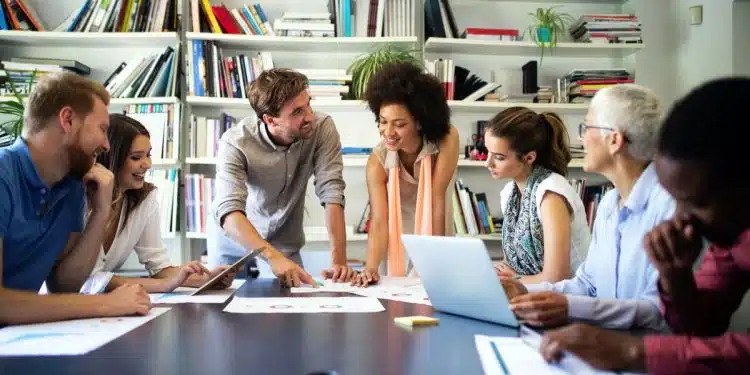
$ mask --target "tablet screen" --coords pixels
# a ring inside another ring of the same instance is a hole
[[[266,248],[260,248],[251,251],[246,254],[241,258],[229,267],[224,270],[208,281],[202,286],[192,293],[190,295],[196,295],[206,290],[210,289],[217,284],[218,284],[222,277],[231,271],[239,268],[249,259],[256,256],[262,252]]]

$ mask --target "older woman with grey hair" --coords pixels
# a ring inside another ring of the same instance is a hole
[[[524,285],[514,280],[502,280],[511,300],[511,307],[519,317],[536,326],[553,326],[566,323],[570,320],[582,320],[609,328],[644,328],[660,330],[666,327],[660,313],[657,287],[658,273],[651,264],[643,247],[643,238],[657,224],[673,215],[675,203],[668,193],[660,186],[651,161],[655,152],[656,139],[663,115],[663,108],[655,94],[647,88],[633,84],[622,84],[600,90],[592,100],[589,110],[579,128],[579,134],[587,151],[584,161],[585,171],[604,175],[616,187],[603,197],[596,214],[592,238],[585,262],[579,267],[573,278],[559,282]]]

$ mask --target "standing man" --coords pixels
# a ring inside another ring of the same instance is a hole
[[[310,177],[314,176],[315,191],[326,212],[326,223],[332,246],[332,267],[324,272],[324,276],[339,281],[347,281],[353,272],[347,265],[345,238],[343,165],[339,135],[331,116],[313,112],[307,90],[309,81],[303,74],[287,69],[274,68],[263,72],[248,87],[248,98],[258,120],[247,117],[224,134],[219,145],[215,195],[209,227],[208,255],[211,266],[233,263],[245,253],[254,249],[265,248],[259,257],[269,263],[272,272],[287,286],[298,286],[303,283],[316,284],[311,276],[302,269],[299,251],[305,243],[303,223],[306,188]]]
[[[674,335],[636,337],[579,324],[546,333],[542,345],[542,354],[549,360],[559,359],[565,351],[574,353],[595,367],[611,370],[646,371],[651,374],[750,374],[750,333],[726,333],[730,320],[750,287],[750,178],[747,172],[747,143],[750,138],[750,131],[739,110],[744,107],[750,87],[750,78],[724,78],[704,84],[676,103],[661,129],[655,166],[660,183],[676,200],[676,215],[653,229],[644,239],[644,246],[659,275],[658,285],[665,318]],[[711,243],[699,269],[693,273],[693,267],[703,248],[703,239]]]
[[[145,314],[150,310],[150,299],[140,285],[124,285],[105,295],[90,296],[76,294],[94,267],[102,243],[104,228],[111,212],[113,173],[95,162],[96,154],[109,149],[107,134],[109,94],[101,84],[68,72],[44,75],[30,94],[25,112],[23,134],[14,144],[0,150],[0,325],[32,323],[91,317]],[[84,200],[87,196],[90,211],[84,231]],[[50,295],[39,295],[38,291],[46,280]]]

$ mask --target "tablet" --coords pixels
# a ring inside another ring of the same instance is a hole
[[[223,277],[232,270],[239,269],[247,260],[260,254],[265,248],[258,248],[260,249],[255,249],[249,252],[229,267],[224,270],[208,281],[203,285],[189,295],[196,295],[210,289],[217,284],[218,284],[222,277]]]

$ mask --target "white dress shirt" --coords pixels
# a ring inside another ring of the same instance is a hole
[[[151,276],[165,268],[171,266],[167,252],[162,242],[160,224],[160,215],[157,189],[153,190],[147,196],[137,207],[130,212],[127,222],[124,227],[126,200],[123,205],[115,235],[108,252],[105,253],[102,247],[91,275],[81,289],[81,293],[94,294],[102,292],[115,272],[124,264],[132,252],[135,251],[141,264],[143,264]]]
[[[659,183],[652,163],[644,171],[638,179],[623,207],[619,207],[620,194],[616,189],[611,190],[602,198],[597,212],[592,239],[586,260],[578,269],[573,278],[554,283],[527,284],[528,291],[550,290],[567,295],[569,307],[569,317],[573,319],[593,323],[605,328],[623,329],[644,328],[655,330],[666,330],[666,325],[659,309],[659,298],[657,286],[658,273],[649,260],[643,245],[643,237],[662,221],[672,217],[675,207],[675,202]]]

